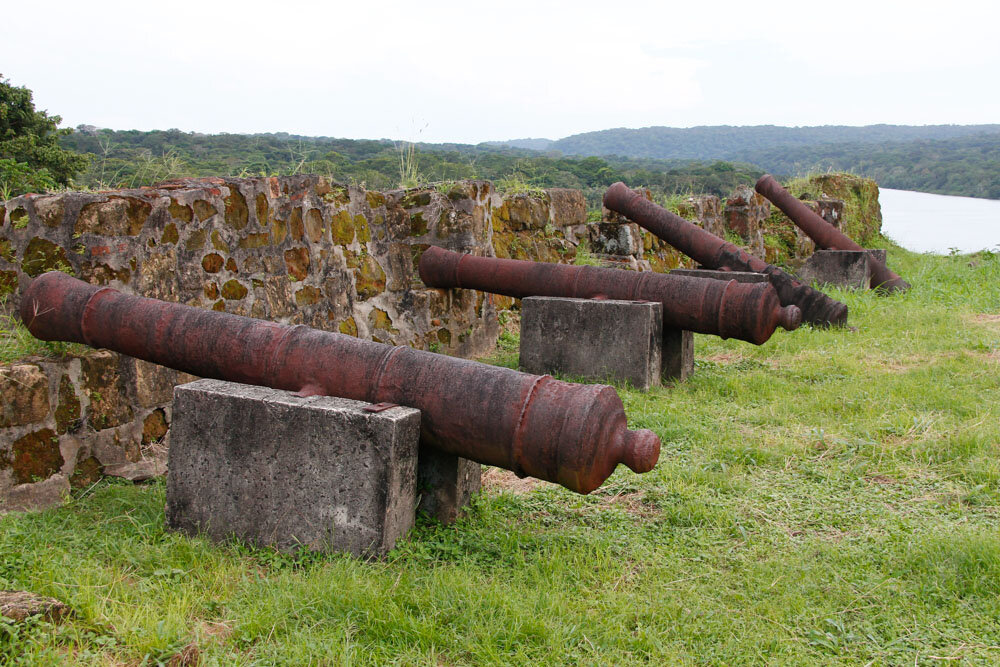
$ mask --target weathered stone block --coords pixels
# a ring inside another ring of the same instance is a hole
[[[460,511],[480,488],[482,467],[479,463],[428,447],[422,445],[419,450],[417,476],[417,489],[418,499],[417,510],[446,524],[454,521]]]
[[[643,244],[639,226],[635,223],[625,222],[595,223],[590,225],[590,248],[594,253],[618,256],[637,256],[643,251]]]
[[[175,388],[167,489],[167,520],[170,527],[190,533],[204,532],[214,539],[237,538],[288,550],[302,545],[312,549],[345,551],[360,556],[384,555],[409,529],[414,521],[420,412],[400,405],[380,412],[365,412],[366,403],[331,397],[300,397],[285,391],[212,380],[202,380]]]
[[[725,226],[723,222],[721,210],[721,200],[716,195],[692,195],[685,198],[678,203],[678,214],[682,217],[696,223],[710,233],[721,238],[725,237]]]
[[[694,332],[666,327],[663,332],[662,355],[662,372],[661,376],[663,380],[678,381],[686,380],[694,371]]]
[[[828,284],[846,288],[859,289],[868,289],[870,285],[871,273],[869,261],[871,252],[867,251],[817,250],[798,271],[798,278],[804,283]],[[874,251],[882,253],[880,261],[884,261],[884,251]],[[876,253],[875,257],[878,262],[880,256]]]
[[[659,384],[662,368],[663,325],[662,304],[655,302],[579,299],[548,297],[529,297],[522,300],[520,350],[520,367],[527,372],[539,374],[552,373],[583,378],[592,381],[624,381],[644,390]]]
[[[38,366],[30,364],[18,364],[0,369],[0,428],[36,423],[44,420],[49,411],[49,385],[47,376]]]
[[[678,268],[670,271],[671,274],[700,278],[704,278],[724,280],[735,280],[741,283],[753,283],[768,282],[769,278],[766,274],[750,272],[725,271],[705,269],[688,269]]]
[[[565,227],[585,224],[587,220],[587,211],[586,200],[582,191],[564,188],[551,188],[546,191],[550,200],[550,223],[558,227]]]

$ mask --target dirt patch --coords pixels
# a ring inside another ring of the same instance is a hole
[[[971,320],[976,323],[983,324],[992,324],[996,325],[1000,324],[1000,314],[989,314],[983,313],[981,314],[977,314],[971,317]]]
[[[869,482],[881,485],[894,485],[900,483],[897,479],[884,475],[871,475],[864,478]]]
[[[704,357],[704,360],[719,364],[726,365],[738,362],[743,360],[747,357],[738,352],[724,352],[726,353],[721,353]]]
[[[519,478],[513,472],[500,468],[490,467],[484,469],[482,477],[482,487],[484,491],[494,495],[504,492],[521,495],[529,493],[536,488],[557,486],[551,483],[529,477]]]

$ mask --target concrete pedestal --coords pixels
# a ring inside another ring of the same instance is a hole
[[[807,284],[828,284],[851,289],[870,289],[871,275],[868,255],[874,256],[880,262],[885,263],[885,250],[862,251],[828,250],[817,250],[807,260],[798,272],[798,279]]]
[[[417,489],[417,511],[446,524],[454,521],[461,510],[481,487],[482,464],[428,447],[420,446],[418,456]]]
[[[597,382],[610,381],[627,382],[637,388],[644,389],[661,384],[661,379],[684,379],[693,368],[693,350],[690,332],[663,330],[662,304],[654,302],[558,298],[553,297],[529,297],[522,300],[521,314],[520,367],[527,372],[538,374],[553,373]]]
[[[190,534],[204,533],[217,540],[235,537],[257,544],[292,549],[303,546],[313,549],[349,552],[360,557],[385,554],[414,525],[420,412],[401,405],[377,412],[366,411],[367,403],[332,397],[299,397],[285,391],[213,380],[201,380],[175,388],[167,480],[167,525]]]
[[[763,273],[749,272],[725,271],[705,269],[686,269],[678,268],[670,271],[670,273],[689,277],[717,279],[724,280],[735,280],[741,283],[754,283],[769,282],[769,277]]]

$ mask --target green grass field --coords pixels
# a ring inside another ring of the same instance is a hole
[[[289,555],[174,535],[164,529],[164,486],[101,482],[56,510],[0,518],[0,588],[33,590],[69,602],[77,614],[59,626],[0,624],[0,663],[49,664],[432,664],[999,664],[1000,648],[1000,256],[916,256],[893,248],[889,263],[915,287],[906,295],[836,292],[850,306],[853,329],[780,331],[764,347],[698,336],[695,376],[681,385],[643,393],[621,389],[631,427],[653,428],[664,440],[659,466],[641,477],[622,468],[597,492],[585,497],[548,484],[531,485],[490,470],[488,486],[455,526],[422,522],[385,560],[373,562],[304,553]],[[493,363],[516,364],[516,345],[507,335]]]

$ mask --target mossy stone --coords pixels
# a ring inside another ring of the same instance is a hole
[[[221,291],[222,298],[226,300],[240,300],[246,297],[249,289],[236,279],[232,279],[223,284]]]
[[[269,204],[266,195],[262,193],[257,193],[255,200],[255,207],[257,215],[258,224],[262,226],[266,225],[269,217]]]
[[[167,223],[161,236],[160,243],[163,244],[176,244],[179,239],[179,233],[176,224],[172,223]]]
[[[93,202],[84,206],[80,212],[74,225],[74,233],[78,234],[89,233],[107,236],[137,236],[144,226],[152,207],[148,202],[132,197],[114,197],[104,202]]]
[[[295,292],[295,300],[297,305],[301,307],[304,306],[313,305],[319,302],[322,297],[322,292],[317,287],[311,286],[305,286]]]
[[[144,420],[143,424],[142,443],[147,444],[156,443],[162,440],[167,433],[169,428],[164,410],[161,408],[157,408],[150,413]]]
[[[209,282],[204,285],[203,292],[206,298],[210,300],[214,300],[218,299],[219,295],[219,289],[217,283],[213,282]]]
[[[355,233],[354,225],[350,214],[347,210],[343,210],[334,215],[331,220],[331,231],[334,244],[347,245],[352,243],[354,239]]]
[[[228,253],[230,249],[227,243],[223,240],[221,235],[218,230],[212,230],[211,235],[211,243],[213,247],[217,250]]]
[[[61,469],[64,460],[59,448],[58,437],[53,430],[46,428],[35,432],[26,434],[12,443],[10,465],[12,470],[15,483],[20,484],[41,481],[50,477]]]
[[[318,243],[322,240],[324,233],[324,227],[321,210],[313,208],[308,210],[305,216],[305,228],[308,239],[313,243]]]
[[[289,232],[292,240],[299,241],[304,240],[304,227],[301,207],[297,207],[292,210],[289,221]]]
[[[191,232],[188,237],[185,243],[185,248],[190,251],[195,251],[204,248],[208,235],[207,229],[199,229]]]
[[[224,267],[224,260],[222,256],[216,253],[211,253],[203,257],[202,264],[203,269],[208,273],[217,273]]]
[[[229,184],[230,195],[224,200],[225,208],[225,220],[231,227],[237,230],[242,230],[248,224],[249,212],[245,199],[236,186],[232,184]]]
[[[72,425],[76,423],[81,417],[81,404],[75,392],[73,384],[68,375],[63,374],[60,379],[58,394],[59,400],[57,407],[54,414],[56,425],[56,429],[59,434],[66,433]]]
[[[350,198],[348,189],[346,187],[338,185],[333,185],[328,192],[322,194],[322,199],[327,202],[331,202],[341,205],[346,205],[350,203]]]
[[[35,237],[29,243],[25,251],[21,264],[21,268],[27,275],[34,277],[51,270],[60,270],[70,267],[65,249],[46,239],[39,237]]]
[[[89,456],[81,460],[78,460],[75,466],[74,471],[70,477],[70,485],[74,488],[83,488],[92,485],[101,479],[103,475],[103,467],[97,459],[93,456]]]
[[[431,194],[427,191],[416,191],[405,194],[400,203],[402,208],[407,209],[429,205],[431,201]]]
[[[15,228],[20,228],[27,225],[29,220],[29,215],[26,209],[22,207],[18,207],[11,211],[9,217],[10,221]]]
[[[366,200],[370,208],[374,209],[385,205],[386,201],[385,197],[383,194],[376,192],[366,192]]]
[[[188,205],[178,203],[176,200],[172,199],[167,211],[173,219],[190,223],[193,218],[192,208]]]
[[[424,219],[422,211],[414,214],[410,215],[410,224],[411,234],[418,237],[426,234],[428,230],[428,222]]]
[[[241,239],[238,244],[239,248],[244,249],[254,249],[264,247],[270,245],[270,234],[265,232],[266,233],[251,234]]]
[[[394,334],[398,334],[399,332],[393,325],[390,317],[387,312],[379,308],[374,308],[369,316],[369,319],[373,329],[383,331]]]
[[[287,238],[288,232],[288,227],[286,221],[278,219],[273,219],[273,236],[275,245],[279,245]]]
[[[359,301],[364,301],[385,291],[386,283],[386,276],[382,268],[372,256],[366,254],[361,257],[359,268],[355,270],[355,286]]]
[[[199,221],[204,221],[214,215],[218,212],[214,205],[208,201],[199,199],[193,203],[193,210]]]
[[[340,333],[352,336],[357,337],[358,331],[356,323],[352,315],[339,324],[339,328]]]
[[[309,273],[310,263],[309,250],[303,247],[288,249],[284,253],[284,258],[288,273],[294,281],[300,281],[305,279]]]

